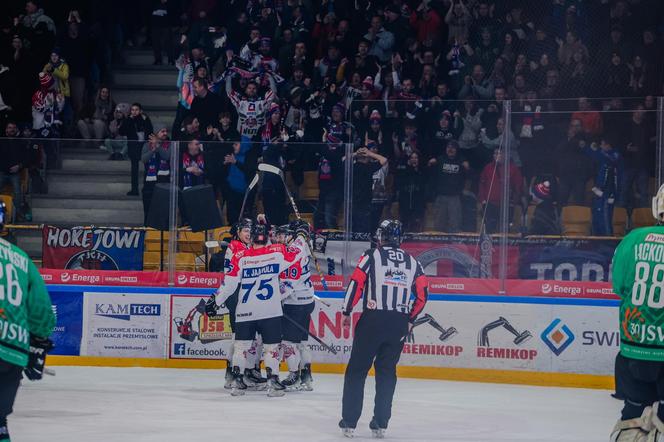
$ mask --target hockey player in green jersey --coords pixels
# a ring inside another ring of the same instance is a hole
[[[42,379],[46,354],[53,346],[49,338],[55,324],[55,318],[49,296],[42,278],[37,269],[26,253],[3,239],[0,239],[0,441],[5,442],[10,440],[7,425],[7,417],[12,411],[14,401],[23,373],[30,380]],[[0,231],[4,226],[5,209],[4,204],[0,203]]]
[[[611,435],[611,442],[664,442],[664,184],[653,199],[652,210],[658,225],[633,230],[621,241],[614,254],[612,270],[614,292],[621,297],[620,312],[620,354],[616,362],[616,383],[620,385],[626,401],[620,418]]]

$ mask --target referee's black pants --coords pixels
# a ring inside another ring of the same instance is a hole
[[[363,402],[365,381],[370,368],[373,364],[375,369],[376,390],[374,412],[373,418],[380,428],[387,428],[391,414],[392,402],[397,380],[396,373],[396,365],[400,357],[403,346],[402,340],[408,330],[408,316],[400,312],[368,310],[363,313],[357,324],[350,359],[345,374],[342,404],[342,418],[348,426],[354,428],[361,415]]]
[[[22,376],[22,368],[16,365],[0,360],[0,428],[6,425],[6,419],[8,415],[12,413],[15,398]],[[0,435],[0,439],[2,439],[2,435]]]

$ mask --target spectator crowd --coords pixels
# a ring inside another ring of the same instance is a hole
[[[529,233],[559,234],[559,208],[571,204],[592,206],[594,235],[611,235],[613,206],[631,209],[648,205],[650,179],[655,175],[657,98],[663,94],[664,3],[658,0],[421,0],[324,0],[316,1],[290,0],[141,0],[112,2],[91,1],[87,8],[70,2],[27,2],[21,14],[7,15],[0,28],[0,105],[4,122],[26,127],[30,136],[51,139],[65,136],[95,140],[116,159],[130,159],[133,168],[130,195],[142,194],[147,214],[154,184],[171,180],[170,140],[180,141],[179,176],[181,189],[205,183],[213,184],[230,224],[238,219],[244,193],[260,161],[288,171],[295,188],[304,184],[306,172],[317,171],[316,228],[338,228],[347,171],[352,171],[352,230],[358,232],[373,232],[385,210],[396,210],[409,231],[422,231],[428,223],[433,229],[446,232],[477,231],[479,218],[490,233],[498,230],[501,204],[509,204],[511,221],[517,207],[536,206]],[[107,83],[110,64],[121,62],[121,48],[138,45],[142,34],[154,53],[154,64],[173,64],[177,70],[178,102],[173,104],[174,122],[171,128],[154,125],[139,103],[115,103]],[[265,211],[273,224],[284,224],[290,211],[280,179],[267,176],[259,192]]]

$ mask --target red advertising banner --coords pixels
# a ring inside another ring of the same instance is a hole
[[[509,279],[505,281],[505,289],[503,293],[500,279],[454,278],[429,277],[429,290],[431,294],[448,294],[502,296],[609,299],[620,299],[612,291],[611,284],[603,282],[595,282]],[[168,287],[168,272],[95,271],[40,269],[42,276],[47,284],[62,284],[100,286],[139,286]],[[204,288],[217,289],[221,283],[223,275],[218,273],[192,272],[176,272],[174,287]],[[325,278],[328,291],[340,292],[345,289],[342,276],[329,276]],[[321,280],[315,275],[312,280],[317,291],[324,290]]]

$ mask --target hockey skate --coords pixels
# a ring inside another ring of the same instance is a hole
[[[301,384],[300,386],[301,390],[306,391],[313,391],[313,379],[311,373],[311,364],[305,364],[301,370],[300,379]]]
[[[224,389],[228,390],[232,389],[233,383],[234,378],[231,366],[228,364],[226,369],[225,376],[225,380]]]
[[[285,387],[286,391],[294,391],[299,389],[300,380],[300,376],[299,371],[289,372],[289,375],[280,383]]]
[[[272,373],[268,367],[267,372],[267,393],[268,397],[280,397],[285,395],[285,387],[279,380],[278,375]]]
[[[244,383],[242,374],[240,372],[239,367],[234,367],[232,371],[232,375],[231,388],[230,386],[232,396],[240,396],[244,395],[247,389],[247,385]]]
[[[6,426],[1,426],[0,429],[0,441],[8,441],[10,440],[9,437],[8,427]]]
[[[353,438],[354,436],[354,432],[355,428],[350,427],[343,419],[338,424],[342,431],[342,435],[347,438]]]
[[[646,407],[643,412],[641,417],[627,420],[619,420],[616,424],[611,434],[610,442],[644,442],[648,441],[648,433],[652,428],[651,415],[652,417],[652,407]]]
[[[262,377],[259,370],[254,369],[249,369],[245,369],[243,380],[246,386],[249,391],[263,391],[266,387],[267,379]]]
[[[370,428],[372,432],[372,437],[378,439],[383,439],[385,434],[386,429],[382,428],[379,427],[379,426],[374,419],[372,419],[369,425]]]

